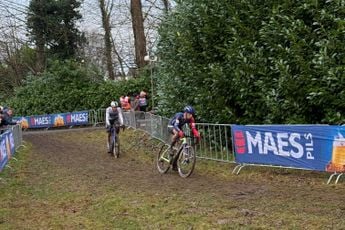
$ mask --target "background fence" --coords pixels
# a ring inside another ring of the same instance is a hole
[[[197,123],[196,125],[202,137],[200,142],[196,145],[197,157],[212,160],[239,164],[234,168],[233,173],[238,174],[243,167],[248,165],[287,168],[333,172],[328,182],[336,175],[336,183],[345,172],[345,126],[295,125],[274,125],[246,126],[223,124]],[[51,128],[61,126],[88,125],[99,126],[105,124],[105,109],[93,110],[59,114],[34,116],[17,118],[27,122],[29,128]],[[144,131],[152,137],[161,141],[166,144],[170,143],[171,134],[167,130],[169,119],[164,117],[144,112],[137,112],[131,111],[123,113],[125,126]],[[11,136],[13,134],[16,148],[22,144],[21,129],[18,125],[11,128]],[[184,130],[189,133],[188,126],[186,125]],[[232,134],[234,137],[235,149],[233,146]]]
[[[197,123],[196,125],[202,137],[201,141],[196,145],[197,155],[200,158],[219,161],[230,162],[235,163],[231,143],[231,129],[230,125],[226,124]],[[133,111],[128,112],[124,112],[124,121],[126,126],[141,130],[147,133],[154,138],[168,144],[170,143],[170,134],[167,128],[169,119],[164,117],[145,112]],[[90,115],[90,123],[94,123],[96,125],[101,125],[105,124],[105,109],[100,109],[98,110],[90,111],[90,113],[94,112],[95,114]],[[186,132],[189,132],[188,127],[186,127]]]

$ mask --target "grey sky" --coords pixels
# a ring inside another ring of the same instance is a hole
[[[114,4],[112,19],[112,33],[116,48],[122,57],[130,66],[134,61],[134,42],[130,12],[130,0],[114,0]],[[0,0],[0,41],[3,34],[9,33],[10,24],[15,24],[17,36],[21,37],[25,37],[26,32],[25,29],[26,14],[30,1],[31,0]],[[83,17],[81,21],[78,23],[80,31],[98,34],[100,39],[96,43],[103,44],[102,37],[103,31],[101,23],[101,17],[98,4],[98,0],[84,0],[80,8],[80,11]],[[153,51],[157,40],[157,23],[159,23],[157,19],[162,12],[157,9],[159,8],[152,7],[152,3],[149,1],[142,1],[143,7],[143,14],[145,14],[149,11],[148,15],[145,19],[145,31],[147,39],[147,46],[148,52]]]

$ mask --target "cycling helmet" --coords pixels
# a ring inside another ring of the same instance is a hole
[[[193,115],[194,116],[195,115],[195,111],[193,107],[189,105],[185,107],[183,111]]]
[[[112,101],[110,105],[112,106],[110,107],[118,107],[118,103],[116,101]]]

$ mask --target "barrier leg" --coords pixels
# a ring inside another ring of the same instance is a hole
[[[245,167],[245,165],[241,165],[238,170],[236,174],[237,175],[238,175],[243,167]]]
[[[232,172],[232,174],[234,174],[238,175],[240,172],[242,168],[246,166],[245,164],[240,164],[236,166],[235,167]]]
[[[340,173],[337,177],[335,183],[336,184],[337,184],[340,178],[343,174],[344,173]]]
[[[233,174],[236,172],[237,168],[241,166],[240,164],[238,165],[236,165],[233,170],[232,173]]]
[[[27,147],[23,144],[19,145],[16,149],[17,152],[19,150],[17,149],[24,147],[22,148],[26,148]]]
[[[14,170],[11,166],[7,165],[4,167],[10,168],[8,169]]]
[[[335,172],[332,174],[331,174],[327,182],[327,184],[329,184],[334,176],[337,175],[339,175]]]

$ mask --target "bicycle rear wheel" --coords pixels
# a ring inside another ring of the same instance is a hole
[[[169,170],[170,166],[170,162],[169,153],[170,147],[167,145],[163,145],[157,155],[156,163],[158,171],[163,174],[167,172]]]
[[[194,169],[196,161],[196,156],[194,148],[192,146],[186,145],[188,146],[183,147],[179,153],[179,156],[177,161],[178,171],[180,176],[184,178],[189,177],[192,173]]]

